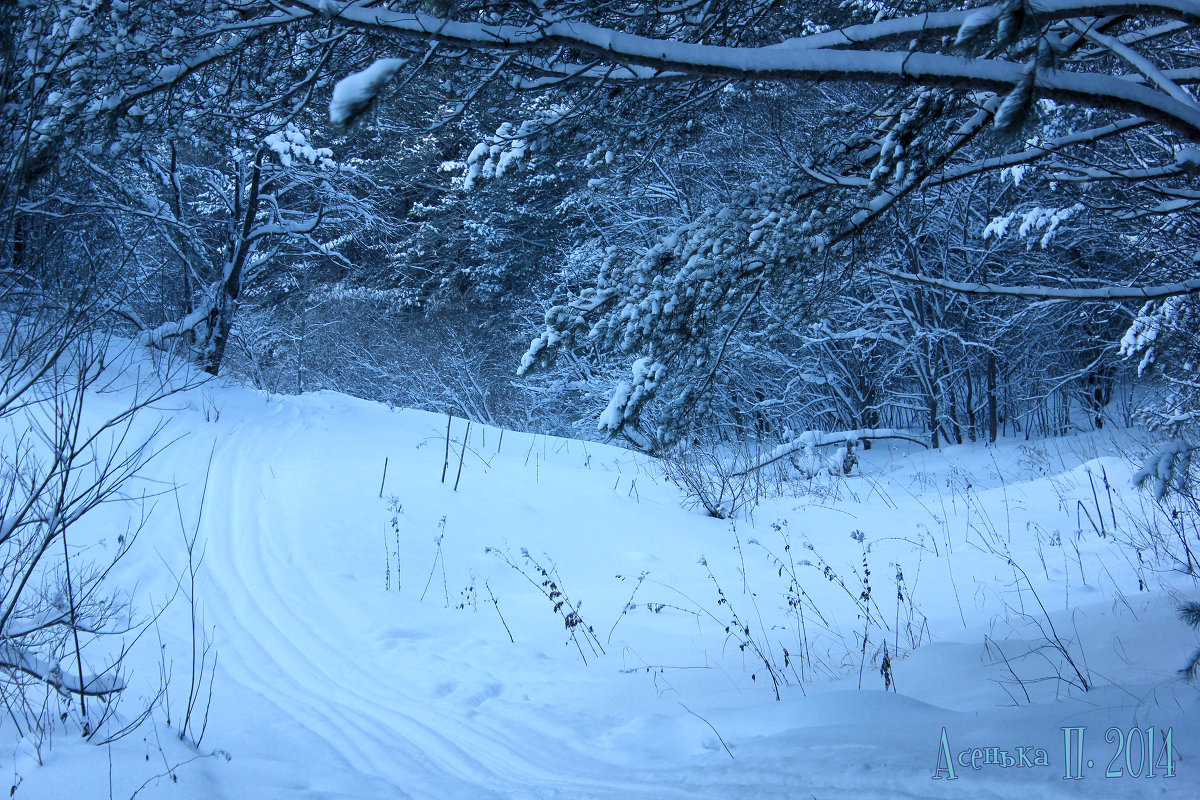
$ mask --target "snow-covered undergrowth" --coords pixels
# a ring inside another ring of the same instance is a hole
[[[173,677],[161,708],[136,734],[99,749],[61,732],[40,755],[6,722],[0,768],[24,797],[652,798],[1096,797],[1192,796],[1200,738],[1196,692],[1175,675],[1197,642],[1174,615],[1178,596],[1196,596],[1193,581],[1170,569],[1183,551],[1165,524],[1154,542],[1154,503],[1129,485],[1137,436],[1109,433],[925,451],[907,443],[876,443],[852,475],[754,508],[750,517],[723,521],[680,508],[681,494],[649,459],[613,447],[496,430],[423,413],[395,410],[329,392],[281,398],[210,383],[160,401],[140,422],[166,446],[129,491],[157,493],[139,541],[112,576],[148,611],[185,587],[130,654],[128,694],[153,695],[163,664]],[[197,530],[195,612],[217,658],[209,707],[206,681],[191,724],[199,749],[178,740],[191,672],[191,594],[184,540]],[[124,528],[131,505],[102,508],[86,532],[98,542]],[[90,399],[96,415],[119,408],[123,394],[113,390]],[[1161,752],[1169,729],[1173,756]]]

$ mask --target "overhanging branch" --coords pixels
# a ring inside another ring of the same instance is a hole
[[[1091,288],[1063,288],[1040,286],[1010,286],[987,283],[953,281],[926,275],[909,273],[883,268],[874,268],[877,272],[899,281],[974,296],[1004,296],[1038,300],[1109,301],[1147,301],[1200,293],[1200,279],[1149,286],[1111,286]]]
[[[359,0],[342,7],[334,17],[337,22],[388,36],[439,41],[475,50],[547,51],[564,46],[602,56],[606,61],[635,68],[632,79],[660,80],[668,73],[684,79],[707,78],[780,81],[862,81],[977,89],[1006,94],[1026,78],[1026,65],[998,58],[960,56],[911,50],[839,49],[851,45],[926,34],[948,34],[958,29],[977,9],[911,16],[758,47],[721,46],[647,37],[575,21],[547,20],[528,25],[492,25],[446,19],[425,14],[390,11]],[[1038,70],[1033,87],[1036,96],[1096,108],[1124,110],[1159,122],[1192,140],[1200,140],[1200,108],[1150,87],[1134,83],[1118,75],[1046,68]],[[1200,23],[1200,2],[1189,0],[1118,1],[1044,0],[1035,4],[1038,15],[1050,20],[1110,14],[1150,14]],[[317,0],[295,0],[294,6],[317,14],[323,4]]]

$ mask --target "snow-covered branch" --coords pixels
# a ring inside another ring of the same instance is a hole
[[[1063,288],[1044,286],[1008,286],[999,284],[957,281],[920,274],[908,273],[880,267],[876,271],[896,280],[949,291],[961,294],[983,296],[1004,296],[1043,300],[1104,301],[1144,301],[1200,293],[1200,279],[1150,286],[1108,286],[1089,288]]]
[[[574,20],[545,19],[525,25],[464,22],[423,14],[385,10],[372,3],[357,1],[338,9],[336,21],[386,35],[439,41],[471,49],[549,52],[565,46],[597,55],[612,63],[652,70],[630,72],[631,80],[660,79],[670,73],[682,79],[703,78],[785,81],[863,81],[976,89],[1005,94],[1026,85],[1037,96],[1097,108],[1125,110],[1162,123],[1195,140],[1200,139],[1200,111],[1192,99],[1156,70],[1152,78],[1171,89],[1163,92],[1112,74],[1041,67],[1030,77],[1027,65],[997,57],[970,57],[915,50],[858,49],[858,45],[924,35],[944,35],[959,31],[982,14],[996,18],[1005,13],[1003,5],[936,14],[921,14],[753,47],[701,44],[638,35]],[[1200,21],[1200,5],[1190,0],[1156,0],[1152,2],[1060,2],[1046,0],[1035,4],[1037,13],[1046,20],[1114,14],[1150,14],[1192,22]],[[294,5],[317,13],[323,4],[318,0],[296,0]],[[604,76],[605,67],[599,67],[582,73],[588,80]],[[1129,53],[1129,46],[1108,39],[1105,43]],[[544,73],[557,72],[554,63],[543,64]],[[572,64],[572,75],[582,74]]]
[[[11,641],[0,644],[0,670],[23,673],[47,685],[61,693],[94,697],[104,697],[118,693],[125,688],[124,682],[115,676],[87,674],[80,675],[39,657]]]
[[[807,431],[795,437],[790,441],[775,448],[765,457],[753,465],[731,475],[730,477],[740,477],[761,469],[804,450],[819,447],[857,444],[865,440],[894,439],[909,441],[928,448],[928,443],[919,436],[908,430],[889,428],[861,429],[833,432]]]

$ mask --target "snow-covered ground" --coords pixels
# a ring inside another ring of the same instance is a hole
[[[447,449],[447,419],[327,393],[272,397],[215,382],[172,396],[144,418],[166,424],[157,440],[170,444],[143,472],[147,491],[178,483],[179,499],[160,493],[143,534],[115,577],[145,609],[169,596],[186,567],[181,530],[197,523],[202,554],[195,603],[218,657],[204,738],[197,749],[181,742],[160,712],[130,737],[100,748],[60,733],[40,755],[6,723],[0,775],[12,775],[15,797],[328,798],[1003,798],[1196,796],[1200,740],[1199,693],[1174,675],[1198,642],[1176,618],[1172,588],[1195,597],[1194,586],[1139,537],[1151,501],[1130,486],[1134,434],[1091,433],[1054,440],[950,447],[933,453],[910,444],[876,443],[851,477],[817,479],[731,523],[681,508],[682,492],[662,479],[652,460],[610,446],[506,432],[452,419]],[[158,685],[160,652],[171,669],[171,725],[178,726],[188,696],[190,606],[181,595],[135,648],[128,710]],[[130,506],[109,506],[91,524],[98,541],[110,535]],[[121,406],[120,392],[95,396],[95,414]]]

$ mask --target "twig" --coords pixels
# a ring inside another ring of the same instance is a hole
[[[498,600],[490,588],[490,586],[485,579],[484,583],[492,603],[497,611],[498,615],[500,618],[510,639],[510,642],[515,644],[515,640],[509,627],[500,611],[498,604]]]
[[[449,462],[450,433],[453,416],[448,414],[447,426],[445,440],[445,451],[443,468],[441,477],[441,481],[444,485]]]
[[[460,459],[456,479],[453,490],[457,491],[461,477],[466,448],[469,438],[471,423],[468,419],[468,421],[460,453]]]
[[[710,722],[693,711],[681,702],[677,701],[682,708],[689,713],[706,724],[714,733],[727,753],[732,759],[736,760],[730,749],[715,727]]]

